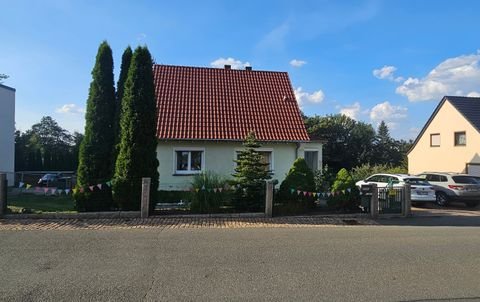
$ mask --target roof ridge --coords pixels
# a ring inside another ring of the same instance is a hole
[[[228,70],[229,72],[233,71],[234,72],[246,72],[244,71],[251,72],[274,73],[287,74],[289,73],[285,71],[262,70],[252,69],[251,70],[241,69],[237,69],[231,68],[233,69],[227,69],[219,67],[196,66],[182,65],[161,64],[156,63],[155,62],[154,66],[163,67],[187,68],[197,69],[218,70]]]

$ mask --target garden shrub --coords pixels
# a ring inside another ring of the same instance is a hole
[[[229,181],[227,179],[216,173],[211,171],[207,171],[200,174],[195,175],[192,182],[193,189],[191,195],[191,199],[190,208],[192,212],[199,213],[212,213],[219,212],[221,206],[229,197],[229,193],[226,189]],[[222,188],[222,190],[218,190],[218,188]]]
[[[328,197],[327,202],[329,207],[332,208],[344,210],[352,210],[358,208],[359,203],[360,199],[359,191],[355,184],[355,182],[352,177],[346,169],[342,168],[337,174],[336,178],[331,188],[332,195]]]
[[[314,176],[313,171],[308,167],[304,158],[297,158],[290,169],[281,185],[277,195],[277,200],[283,204],[283,206],[293,212],[298,213],[313,208],[315,199],[312,195],[304,195],[303,192],[316,192]],[[301,194],[297,194],[299,190]]]
[[[263,156],[256,150],[262,146],[256,141],[255,132],[250,132],[247,136],[243,145],[246,149],[239,152],[238,157],[235,161],[237,165],[235,169],[233,185],[235,185],[234,204],[238,211],[263,211],[265,204],[265,181],[271,178],[271,172],[267,169],[269,164],[263,161]]]

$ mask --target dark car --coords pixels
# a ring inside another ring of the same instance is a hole
[[[61,173],[49,173],[44,175],[39,179],[38,184],[39,186],[54,187],[65,187],[67,182],[72,179],[70,178],[72,177],[66,177]]]

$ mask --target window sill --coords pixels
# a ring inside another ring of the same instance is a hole
[[[191,176],[201,174],[201,172],[191,172],[187,173],[173,173],[172,176]]]

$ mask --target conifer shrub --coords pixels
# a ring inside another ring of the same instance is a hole
[[[304,212],[313,209],[315,206],[315,197],[309,193],[316,192],[315,183],[313,171],[308,166],[304,158],[297,158],[290,169],[285,178],[282,182],[278,191],[276,201],[282,204],[283,209],[277,209],[276,213],[291,214]],[[308,191],[307,195],[303,194]]]
[[[343,167],[337,174],[336,178],[331,188],[331,195],[328,197],[327,202],[329,207],[334,209],[341,210],[352,210],[357,209],[360,203],[360,198],[359,191],[355,184],[355,182],[349,172]]]
[[[238,159],[234,160],[237,165],[235,169],[234,178],[235,193],[233,198],[233,202],[238,211],[263,211],[265,204],[265,184],[266,180],[271,179],[271,173],[268,169],[269,164],[263,161],[263,156],[257,151],[261,146],[256,140],[255,133],[250,131],[242,145],[246,148],[238,153]]]

